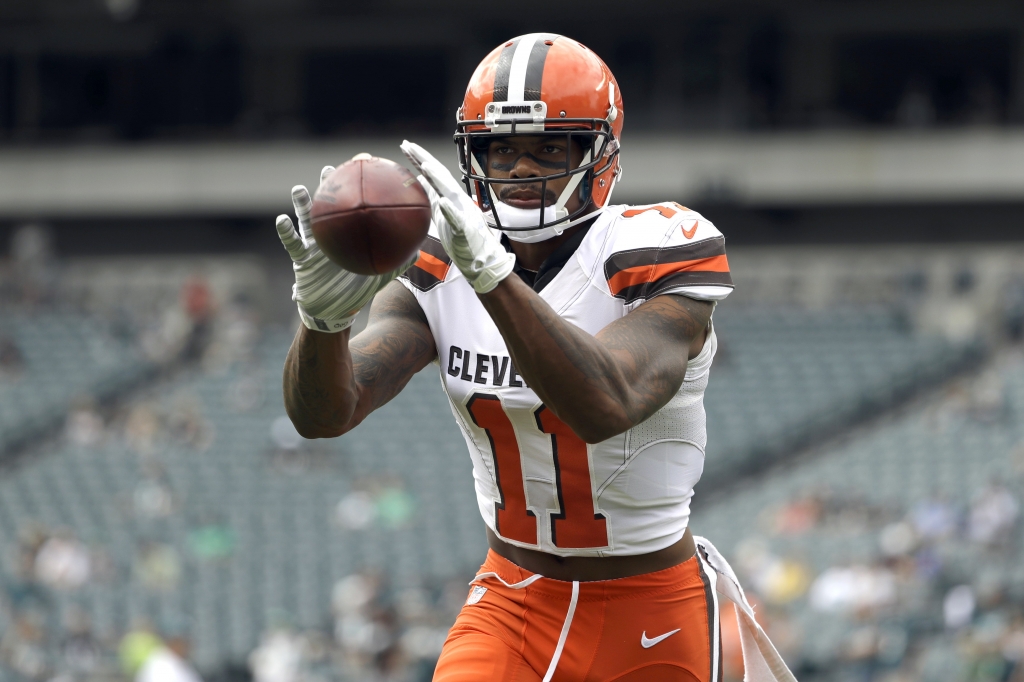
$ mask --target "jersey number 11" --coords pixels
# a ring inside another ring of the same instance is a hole
[[[604,547],[608,545],[606,518],[595,509],[586,443],[552,412],[542,405],[534,414],[539,430],[551,437],[559,512],[551,514],[551,539],[557,548],[581,548]],[[505,538],[528,544],[538,545],[536,516],[527,506],[520,448],[511,422],[498,398],[488,394],[474,394],[466,406],[475,423],[487,433],[493,454],[496,481],[500,498],[496,505],[495,525],[499,534]]]

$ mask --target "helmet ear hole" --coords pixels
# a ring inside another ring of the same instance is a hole
[[[491,204],[488,187],[480,182],[476,182],[475,185],[478,199],[480,204],[481,210],[486,211],[491,210]]]
[[[592,171],[589,171],[584,174],[584,177],[581,182],[578,189],[578,196],[581,206],[584,206],[590,201],[591,193]]]

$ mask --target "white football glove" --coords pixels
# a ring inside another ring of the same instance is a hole
[[[401,148],[412,163],[423,175],[426,181],[424,186],[431,201],[432,213],[443,247],[475,291],[481,294],[488,293],[512,272],[516,257],[505,250],[500,241],[499,232],[486,224],[482,212],[447,169],[429,153],[417,144],[403,140]]]
[[[329,260],[316,243],[311,232],[310,215],[312,203],[308,190],[302,184],[292,188],[292,199],[299,226],[298,234],[289,215],[278,215],[276,225],[279,237],[292,259],[296,280],[291,298],[296,302],[301,320],[311,330],[333,333],[347,329],[354,321],[359,310],[372,300],[375,294],[410,267],[418,257],[418,250],[409,262],[396,270],[382,275],[366,276],[347,271]],[[334,170],[334,166],[325,166],[321,173],[321,183]]]

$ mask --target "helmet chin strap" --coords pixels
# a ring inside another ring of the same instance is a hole
[[[526,228],[541,224],[542,219],[546,226],[533,230],[501,230],[510,240],[522,243],[535,243],[547,240],[560,235],[568,228],[594,217],[592,213],[573,220],[553,225],[546,224],[564,219],[569,213],[565,206],[579,186],[585,173],[578,173],[571,176],[569,181],[553,205],[535,209],[521,209],[500,201],[488,183],[488,188],[492,210],[484,213],[485,220],[492,227],[496,227],[499,220],[502,228]],[[590,160],[592,151],[588,150],[579,165],[586,165]],[[474,155],[471,161],[477,173],[484,175]],[[496,211],[498,221],[493,217]]]

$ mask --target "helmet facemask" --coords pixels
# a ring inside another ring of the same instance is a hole
[[[460,167],[467,190],[476,200],[489,224],[505,233],[511,240],[529,243],[543,241],[558,235],[571,226],[591,218],[592,192],[595,183],[614,184],[618,174],[615,161],[619,151],[610,122],[604,119],[584,118],[574,119],[531,116],[532,112],[547,113],[543,102],[530,102],[510,105],[507,101],[488,104],[488,120],[458,120],[455,138],[458,148]],[[515,137],[550,137],[565,141],[566,152],[563,170],[549,175],[523,178],[494,178],[486,175],[487,155],[491,141]],[[498,197],[504,185],[539,185],[543,208],[521,209],[500,201]],[[568,183],[549,206],[547,197],[549,182],[569,177]],[[583,158],[575,168],[571,162],[573,144],[583,149]],[[565,207],[575,193],[580,199],[580,206],[571,212]],[[501,110],[516,112],[507,116]]]

